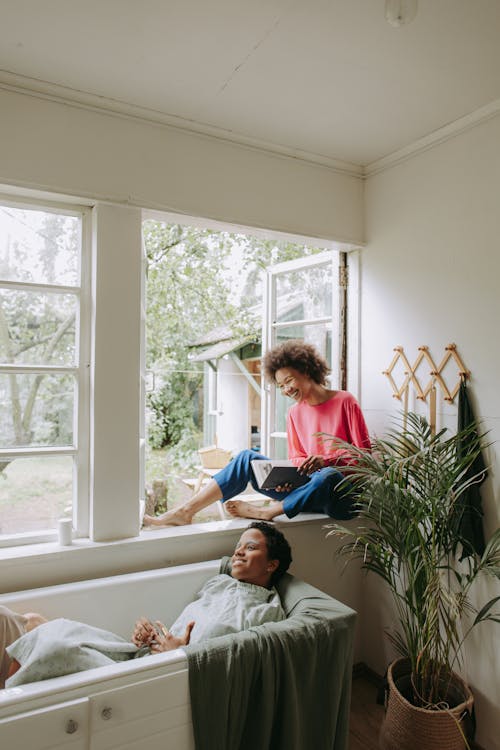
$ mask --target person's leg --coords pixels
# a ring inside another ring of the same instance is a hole
[[[348,520],[356,516],[356,512],[354,507],[355,499],[352,486],[340,471],[332,467],[326,467],[312,474],[309,482],[289,493],[283,502],[283,511],[290,519],[302,512],[310,512],[323,513],[337,520]]]
[[[29,613],[25,615],[19,614],[14,612],[8,608],[0,605],[0,689],[4,688],[5,681],[9,675],[11,663],[11,659],[6,652],[6,648],[23,635],[47,620],[37,613]]]
[[[335,468],[327,467],[311,475],[310,481],[304,485],[287,493],[282,493],[282,500],[264,508],[255,508],[253,505],[240,500],[229,500],[225,506],[231,515],[235,517],[253,518],[261,520],[271,520],[284,512],[290,519],[301,512],[309,512],[324,513],[338,520],[347,520],[356,516],[353,507],[352,486],[344,480],[343,474]]]
[[[256,483],[251,466],[251,460],[265,460],[267,457],[250,450],[244,450],[239,453],[230,463],[219,472],[203,488],[184,504],[159,516],[144,515],[144,525],[156,526],[185,525],[190,524],[194,515],[207,506],[218,500],[225,502],[245,490],[249,481],[256,490],[260,491]],[[279,499],[281,494],[273,491],[265,491],[266,495],[273,499]]]
[[[283,514],[284,510],[284,505],[283,501],[274,500],[268,507],[256,507],[251,503],[242,500],[232,499],[225,502],[225,507],[233,517],[238,517],[259,520],[264,520],[269,521],[273,519],[277,516]]]
[[[158,516],[152,516],[145,513],[143,521],[144,526],[174,526],[190,524],[195,513],[222,498],[219,486],[215,480],[211,479],[198,493],[185,503]]]

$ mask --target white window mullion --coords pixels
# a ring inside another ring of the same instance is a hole
[[[87,208],[82,211],[82,226],[80,264],[80,282],[82,291],[76,323],[76,328],[79,342],[78,357],[78,371],[76,380],[75,425],[75,436],[77,451],[74,461],[74,486],[73,523],[77,536],[87,537],[89,533],[90,495],[90,415],[91,411],[90,392],[91,348],[91,325],[92,247],[92,211]]]

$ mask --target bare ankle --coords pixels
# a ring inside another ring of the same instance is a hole
[[[154,516],[144,515],[144,526],[166,526],[187,525],[191,524],[193,515],[188,508],[181,506],[168,511],[167,511],[159,516]]]

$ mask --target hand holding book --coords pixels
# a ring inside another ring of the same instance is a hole
[[[251,463],[255,478],[260,489],[276,489],[284,491],[293,489],[297,487],[301,486],[309,481],[309,477],[306,473],[301,471],[301,467],[296,467],[290,460],[266,460],[258,459],[251,461]]]
[[[325,466],[326,462],[323,456],[319,455],[309,455],[302,463],[298,468],[299,474],[309,475],[319,470]]]

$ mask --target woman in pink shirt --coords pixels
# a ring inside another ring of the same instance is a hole
[[[344,481],[343,469],[350,461],[345,449],[337,447],[331,439],[323,440],[319,433],[324,433],[361,448],[370,449],[369,435],[363,415],[356,399],[348,392],[329,389],[326,384],[326,377],[329,371],[328,365],[314,347],[300,340],[290,340],[269,351],[265,356],[263,362],[265,376],[276,384],[279,390],[295,402],[287,415],[288,455],[301,472],[309,476],[309,482],[292,490],[287,486],[266,490],[258,489],[250,461],[267,457],[250,450],[242,451],[203,488],[186,503],[157,517],[145,516],[144,525],[168,526],[189,524],[197,511],[218,500],[222,500],[231,516],[271,520],[284,512],[290,519],[301,512],[319,512],[340,520],[346,520],[354,515],[350,484]],[[249,481],[256,490],[275,500],[268,507],[258,508],[242,500],[232,499],[245,490]]]

